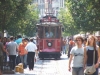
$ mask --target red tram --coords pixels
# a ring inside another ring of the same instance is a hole
[[[37,27],[38,36],[37,39],[38,39],[37,42],[39,53],[39,57],[40,59],[49,58],[56,58],[56,59],[60,58],[61,54],[61,47],[62,37],[61,39],[62,35],[62,25],[56,17],[52,15],[47,15],[43,17],[40,21],[41,22],[36,25]]]

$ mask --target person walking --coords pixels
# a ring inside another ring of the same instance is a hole
[[[97,42],[96,42],[100,49],[100,36],[97,37]]]
[[[88,66],[92,66],[93,64],[94,52],[95,50],[95,64],[96,72],[91,75],[98,75],[98,69],[100,61],[100,53],[99,46],[96,45],[96,37],[92,35],[89,35],[88,39],[87,40],[87,45],[84,50],[85,52],[84,51],[85,57],[85,65]],[[86,73],[85,75],[87,75]]]
[[[66,54],[66,50],[67,46],[65,45],[67,45],[67,41],[65,37],[62,42],[62,53],[65,54]]]
[[[22,42],[23,43],[20,43],[18,48],[19,52],[18,50],[21,60],[21,63],[23,63],[25,69],[26,67],[27,69],[27,50],[26,52],[25,48],[27,44],[25,39],[23,37]]]
[[[16,42],[14,42],[14,37],[12,35],[10,38],[10,41],[7,45],[7,50],[9,54],[9,61],[13,63],[10,65],[10,66],[13,71],[15,67],[16,55],[18,50],[18,46]]]
[[[71,63],[73,59],[72,68],[72,75],[84,75],[83,70],[84,72],[84,63],[83,65],[84,59],[84,47],[82,46],[83,40],[84,39],[80,36],[77,36],[75,39],[76,46],[75,46],[71,49],[69,61],[68,68],[69,71],[71,71]]]
[[[18,35],[16,40],[15,41],[18,45],[22,42],[22,38],[21,35]]]
[[[85,47],[87,43],[87,38],[84,38],[83,47]]]
[[[69,39],[69,46],[68,55],[68,59],[70,56],[70,52],[72,48],[75,44],[73,40],[71,39]]]
[[[31,38],[29,43],[26,45],[25,50],[29,51],[28,52],[28,56],[27,54],[28,58],[28,60],[29,70],[33,70],[34,66],[34,62],[35,52],[37,52],[37,46],[33,43],[33,39]]]
[[[5,36],[3,39],[3,45],[5,50],[6,50],[6,46],[7,38]],[[7,56],[6,52],[3,52],[4,57],[4,61],[7,62]]]
[[[0,75],[2,74],[3,66],[3,52],[7,52],[6,53],[8,56],[8,52],[4,49],[3,44],[1,41],[2,39],[1,35],[0,37]]]

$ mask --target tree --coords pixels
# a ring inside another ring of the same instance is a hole
[[[78,33],[79,30],[76,28],[73,18],[70,13],[70,9],[69,11],[66,7],[65,9],[61,9],[59,14],[59,18],[61,22],[62,24],[63,22],[64,29],[63,36],[68,36],[73,35],[77,33]]]
[[[77,28],[77,29],[81,29],[81,31],[88,32],[98,31],[100,28],[99,23],[100,25],[100,12],[99,14],[100,10],[100,7],[99,9],[100,5],[100,1],[98,0],[66,0],[66,4],[68,8],[69,9],[74,21]]]
[[[25,19],[27,19],[26,22],[26,27],[24,31],[25,35],[30,36],[34,36],[36,32],[36,24],[38,20],[38,10],[34,8],[38,8],[35,6],[33,5],[35,4],[32,4],[28,6],[28,11],[27,9]]]
[[[13,14],[11,18],[10,19],[10,20],[7,25],[9,25],[9,28],[8,26],[7,31],[9,31],[11,35],[15,35],[14,36],[20,33],[21,35],[23,33],[25,26],[26,22],[25,24],[25,17],[26,11],[29,9],[27,8],[30,3],[32,0],[21,0],[17,2],[16,1],[14,5],[16,6],[15,9],[14,13],[11,14]],[[13,31],[13,32],[12,33],[12,31]]]
[[[29,10],[29,5],[31,5],[32,1],[33,0],[1,0],[0,3],[0,29],[3,33],[5,29],[6,30],[10,33],[9,34],[16,36],[14,35],[16,35],[20,33],[22,34],[26,31],[23,29],[27,29],[26,28],[29,24],[30,23],[30,25],[32,21],[33,23],[34,19],[36,23],[35,17],[32,16],[32,14],[37,16],[37,14],[34,14],[32,9],[32,12],[28,12]],[[36,12],[35,9],[34,12]],[[30,19],[30,22],[29,21]]]

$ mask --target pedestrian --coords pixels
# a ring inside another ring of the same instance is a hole
[[[99,47],[100,49],[100,36],[98,36],[97,39],[97,44]]]
[[[15,41],[18,45],[22,42],[22,38],[21,35],[18,35],[16,40]]]
[[[66,46],[67,48],[66,44],[67,46],[67,41],[65,37],[62,42],[62,53],[65,54],[66,54]]]
[[[7,50],[9,54],[9,61],[13,64],[10,64],[11,69],[14,70],[15,66],[16,59],[16,55],[18,51],[18,46],[16,42],[14,42],[14,37],[12,35],[10,38],[10,41],[7,45]]]
[[[4,49],[3,44],[1,41],[2,39],[1,35],[0,37],[0,75],[2,74],[3,66],[3,52],[7,52],[6,53],[8,56],[8,52]]]
[[[28,58],[28,60],[29,70],[33,70],[34,68],[34,63],[35,53],[37,50],[37,46],[33,43],[33,39],[31,38],[29,43],[27,44],[25,48],[28,52],[28,56],[27,54]]]
[[[20,43],[18,48],[19,52],[18,50],[21,60],[21,63],[23,63],[25,69],[26,67],[27,69],[27,50],[26,52],[25,48],[27,44],[25,39],[23,37],[22,42],[23,43]]]
[[[84,69],[84,63],[83,65],[84,59],[84,47],[82,46],[83,40],[84,39],[80,36],[76,36],[75,41],[76,46],[73,47],[70,52],[69,64],[68,65],[68,70],[71,71],[71,62],[72,64],[72,75],[84,75],[84,71],[83,73]],[[72,62],[73,59],[73,64]]]
[[[98,75],[98,69],[100,61],[100,53],[99,46],[96,45],[96,37],[92,35],[89,35],[89,36],[87,40],[87,47],[86,45],[84,52],[85,50],[85,62],[86,66],[92,66],[93,64],[94,50],[95,52],[95,64],[96,72],[91,75]],[[86,73],[85,75],[87,75]]]
[[[84,38],[83,46],[85,47],[87,43],[87,38]]]
[[[7,38],[5,36],[3,39],[3,45],[5,50],[6,50],[6,46]],[[6,52],[3,52],[4,57],[4,61],[7,62],[7,57]]]
[[[29,38],[25,38],[26,45],[27,44],[29,43]]]
[[[70,52],[72,48],[75,44],[73,40],[71,39],[69,39],[69,46],[68,55],[68,59],[70,56]]]

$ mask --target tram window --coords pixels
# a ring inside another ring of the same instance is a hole
[[[49,37],[48,36],[49,31],[47,27],[45,27],[45,37]]]
[[[56,31],[56,38],[60,38],[61,34],[61,30],[60,27],[55,27],[57,28]]]
[[[53,38],[54,33],[52,29],[54,28],[49,27],[45,27],[45,37],[48,38]]]
[[[60,38],[61,34],[60,29],[60,27],[56,26],[58,27],[45,27],[45,38]]]
[[[50,36],[53,38],[55,38],[55,27],[51,27],[50,30]]]
[[[39,38],[43,38],[43,27],[38,27],[39,31],[38,29],[39,33],[38,31],[39,35]]]
[[[59,30],[57,26],[56,29],[56,38],[59,38]]]

